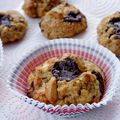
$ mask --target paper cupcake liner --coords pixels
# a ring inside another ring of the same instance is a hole
[[[51,114],[56,115],[67,117],[74,117],[93,109],[105,105],[110,101],[111,101],[116,89],[116,86],[120,76],[119,75],[119,71],[120,63],[118,59],[116,58],[114,54],[107,49],[97,44],[93,43],[85,42],[84,40],[68,39],[58,39],[51,41],[49,41],[37,46],[23,57],[18,64],[16,64],[14,68],[13,68],[10,76],[8,80],[8,86],[13,93],[22,100],[46,112]],[[30,73],[34,68],[42,63],[49,58],[58,56],[62,56],[65,53],[73,53],[88,61],[92,62],[100,67],[103,71],[106,79],[105,82],[105,92],[100,102],[90,104],[88,103],[84,105],[81,104],[75,105],[72,104],[68,106],[69,105],[60,106],[58,105],[54,106],[50,104],[49,105],[45,104],[33,99],[26,96],[27,94],[27,80],[28,76]]]

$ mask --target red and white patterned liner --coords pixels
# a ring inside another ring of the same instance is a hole
[[[120,64],[119,60],[115,57],[115,55],[105,48],[97,44],[93,43],[83,42],[85,40],[67,39],[58,39],[60,40],[49,41],[37,46],[27,54],[23,58],[12,70],[10,77],[8,81],[8,86],[12,92],[14,92],[16,96],[23,100],[24,101],[37,107],[48,113],[50,113],[54,115],[57,115],[67,117],[72,117],[77,116],[88,111],[106,104],[110,101],[111,101],[115,91],[117,83],[119,79],[119,74]],[[76,105],[71,104],[70,106],[66,105],[62,106],[56,105],[58,106],[48,105],[40,102],[30,98],[26,96],[27,94],[27,80],[28,76],[30,73],[34,68],[42,63],[49,58],[57,56],[61,56],[65,53],[73,53],[77,55],[78,55],[84,59],[92,62],[98,65],[103,71],[106,79],[105,82],[105,92],[103,96],[103,97],[99,103],[94,103],[90,104],[88,103],[84,105],[80,104]]]

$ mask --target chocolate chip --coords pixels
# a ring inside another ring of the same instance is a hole
[[[54,64],[52,71],[53,76],[56,77],[57,80],[65,80],[69,81],[75,78],[80,75],[81,72],[78,67],[76,63],[73,59],[69,58],[65,58],[63,61],[57,62]]]
[[[120,39],[120,18],[113,18],[113,19],[109,21],[109,25],[113,27],[114,29],[114,33],[112,34],[115,34],[114,39]]]
[[[103,95],[104,91],[104,81],[102,75],[97,71],[94,70],[90,73],[94,74],[99,82],[100,91]]]
[[[116,33],[120,35],[120,30],[119,28],[116,32]]]
[[[4,15],[6,16],[0,16],[0,25],[7,26],[9,27],[11,24],[10,20],[10,16],[8,15]]]
[[[41,32],[44,32],[44,29],[41,29]]]
[[[35,89],[33,80],[31,84],[28,88],[28,93],[27,93],[29,97],[29,93],[33,92]]]
[[[35,90],[34,83],[34,81],[32,81],[31,85],[31,89],[32,87],[34,91]]]
[[[67,22],[81,22],[82,16],[80,12],[75,13],[71,11],[72,12],[70,12],[64,17],[64,21]]]
[[[113,18],[113,19],[109,21],[109,25],[110,24],[117,28],[120,28],[120,18]]]
[[[94,94],[93,99],[96,97]]]

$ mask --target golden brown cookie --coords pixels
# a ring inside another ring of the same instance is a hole
[[[27,24],[24,18],[19,12],[11,10],[12,11],[0,12],[0,37],[2,41],[4,44],[10,42],[12,42],[22,39],[24,35],[26,32],[27,28]]]
[[[120,56],[120,12],[117,12],[112,15],[105,17],[98,26],[97,28],[98,38],[99,43],[105,47],[109,49],[118,56]]]
[[[45,102],[46,104],[61,105],[67,104],[68,105],[73,104],[77,105],[78,104],[84,104],[88,103],[99,102],[104,92],[104,77],[103,73],[100,68],[96,65],[90,62],[84,60],[80,58],[80,57],[73,54],[65,54],[61,57],[50,58],[42,64],[35,68],[35,70],[31,72],[28,78],[28,96],[32,98],[41,102]]]
[[[86,17],[76,8],[72,5],[67,3],[63,3],[59,5],[48,12],[42,19],[39,25],[40,25],[41,31],[45,37],[49,38],[47,39],[63,38],[67,38],[72,37],[86,30],[87,26]]]
[[[24,2],[23,9],[27,15],[33,18],[36,18],[44,16],[46,12],[48,12],[50,10],[54,7],[61,3],[61,0],[25,0]]]

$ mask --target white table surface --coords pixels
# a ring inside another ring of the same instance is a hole
[[[29,50],[29,48],[34,47],[40,41],[29,40],[31,41],[25,40],[26,41],[23,40],[22,42],[18,42],[13,44],[5,45],[4,48],[4,60],[3,65],[0,69],[0,120],[48,120],[46,119],[53,120],[66,120],[68,119],[55,117],[48,115],[36,108],[32,106],[25,103],[14,96],[6,87],[6,81],[8,78],[9,72],[11,69],[13,64],[17,62],[17,61],[25,52]],[[81,117],[74,118],[70,118],[70,120],[120,120],[120,87],[118,87],[115,95],[112,102],[107,105],[107,106],[96,109],[80,116]],[[96,14],[96,18],[97,17],[95,21],[100,17],[112,13],[112,12],[110,9],[118,10],[118,8],[120,9],[120,0],[91,0],[90,4],[94,6],[96,8],[93,8],[89,9],[90,5],[86,3],[86,7],[88,7],[88,11],[94,16]],[[0,0],[0,10],[6,10],[13,9],[17,8],[20,4],[22,0]],[[102,11],[101,14],[99,14],[99,9],[103,10]],[[93,25],[92,29],[95,26],[94,23],[92,20]],[[102,8],[102,7],[106,9],[104,11]],[[31,32],[32,34],[32,30],[27,32]],[[99,4],[95,4],[95,2],[97,3]],[[98,13],[97,15],[96,13],[97,11]],[[85,1],[87,1],[88,0],[83,0]],[[72,1],[76,2],[74,0]],[[119,4],[119,8],[118,6]],[[23,44],[24,42],[24,46]]]

